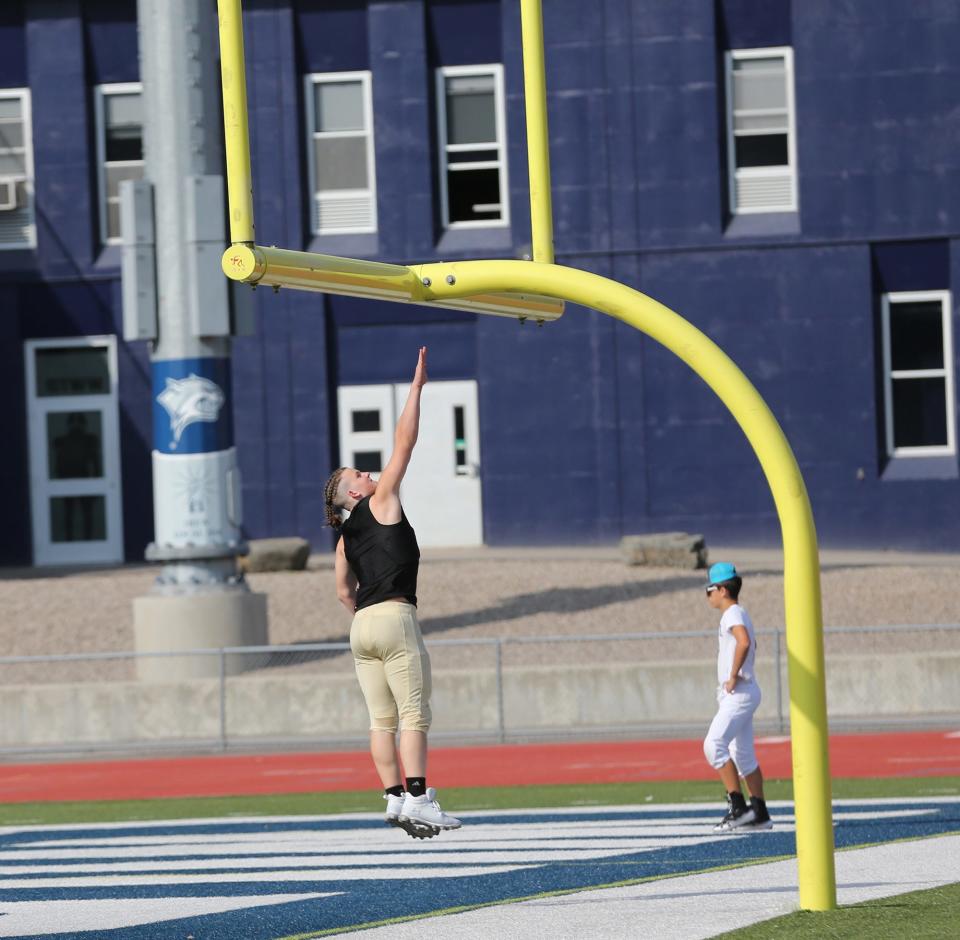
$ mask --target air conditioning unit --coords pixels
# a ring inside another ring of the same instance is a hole
[[[0,178],[0,212],[12,211],[18,209],[18,187],[19,179],[12,177]]]

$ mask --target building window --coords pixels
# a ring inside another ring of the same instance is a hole
[[[311,212],[311,232],[316,235],[375,232],[377,228],[371,81],[370,72],[341,72],[307,75],[306,82],[308,145],[308,161],[312,199]]]
[[[445,228],[502,226],[509,223],[503,82],[503,66],[495,65],[447,67],[437,70],[438,125],[440,149],[440,186],[443,224]]]
[[[96,107],[100,204],[99,208],[101,241],[105,244],[115,244],[121,242],[119,185],[123,180],[142,180],[144,169],[142,134],[143,122],[141,85],[135,83],[98,86],[96,90]]]
[[[954,388],[950,293],[946,291],[887,293],[882,300],[882,314],[886,439],[887,454],[891,457],[950,455],[955,454],[954,414]]]
[[[0,89],[0,249],[20,249],[36,246],[36,233],[33,200],[33,161],[29,90]]]
[[[726,55],[726,87],[730,208],[733,214],[797,211],[796,135],[793,84],[793,55],[790,47],[730,51]]]

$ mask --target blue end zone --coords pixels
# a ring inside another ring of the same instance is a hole
[[[139,925],[45,935],[58,939],[183,940],[189,933],[204,940],[266,940],[424,914],[455,907],[493,903],[545,893],[589,888],[627,880],[653,878],[743,864],[796,853],[790,807],[771,808],[776,827],[772,832],[730,836],[711,833],[714,811],[677,807],[465,815],[464,830],[439,836],[428,848],[413,843],[377,819],[314,818],[174,825],[160,824],[41,830],[22,829],[0,835],[0,931],[4,931],[10,902],[33,902],[40,908],[54,900],[233,898],[320,893],[337,895]],[[926,802],[836,803],[836,847],[840,848],[960,832],[960,800]],[[102,884],[86,887],[66,886],[56,870],[70,864],[63,877],[96,877]],[[151,876],[189,876],[199,883],[150,884]],[[324,838],[330,841],[330,877],[324,877]],[[207,851],[218,839],[224,847],[237,846],[236,853]],[[115,878],[142,877],[144,884],[110,884]],[[50,887],[17,887],[38,878],[51,880]],[[259,851],[260,843],[280,839],[283,847]],[[441,877],[424,877],[422,871],[442,865]],[[580,841],[586,845],[582,858],[568,857]],[[167,840],[171,849],[155,855],[151,847]],[[304,842],[283,841],[284,834],[302,833]],[[292,873],[304,873],[309,880],[284,880]],[[123,871],[133,858],[144,867]],[[202,881],[205,874],[223,877],[223,881]],[[233,874],[252,880],[229,880]],[[563,850],[562,861],[550,856]]]

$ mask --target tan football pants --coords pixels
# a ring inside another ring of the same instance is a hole
[[[405,730],[427,731],[431,723],[430,697],[431,693],[431,671],[429,655],[424,646],[414,606],[406,602],[386,601],[366,608],[354,614],[350,632],[350,641],[357,675],[370,715],[370,729],[396,733],[400,721]]]

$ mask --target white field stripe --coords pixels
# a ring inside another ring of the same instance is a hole
[[[169,820],[128,821],[105,823],[75,823],[9,826],[0,827],[0,836],[19,835],[47,832],[104,832],[142,829],[146,833],[162,828],[168,831],[202,826],[219,827],[224,825],[319,824],[342,823],[358,821],[367,823],[383,818],[371,813],[348,813],[331,815],[263,816],[237,814],[223,817]],[[709,813],[711,818],[724,807],[721,802],[669,804],[644,803],[622,806],[606,806],[586,800],[577,805],[553,808],[541,808],[473,810],[457,814],[467,825],[492,817],[519,816],[526,818],[545,816],[577,816],[585,814],[601,814],[612,817],[656,813],[662,815],[695,811]],[[839,799],[834,801],[834,808],[861,805],[903,805],[902,797],[861,799]],[[932,804],[957,803],[957,795],[931,795],[918,797],[918,801]],[[770,809],[793,808],[793,801],[767,801]],[[643,783],[637,783],[637,793],[643,794]],[[382,832],[378,827],[363,831]],[[652,822],[656,821],[641,819],[637,822]]]
[[[410,880],[412,875],[410,868],[399,869],[381,868],[371,869],[270,870],[259,872],[237,872],[204,874],[162,875],[85,876],[61,878],[0,879],[0,890],[21,890],[35,888],[51,889],[58,888],[69,889],[93,887],[107,888],[219,883],[268,883],[273,884],[302,882],[321,883],[329,881],[388,880]],[[471,877],[512,872],[531,866],[517,865],[504,865],[478,868],[465,866],[417,867],[413,876],[418,879],[435,879],[455,877]]]
[[[241,857],[255,855],[285,855],[294,850],[305,855],[312,854],[327,858],[339,853],[357,859],[366,856],[380,857],[394,850],[392,846],[403,845],[403,855],[408,859],[454,854],[461,851],[486,851],[509,848],[546,851],[573,848],[601,848],[618,849],[622,846],[647,846],[688,840],[711,835],[718,816],[697,825],[649,828],[625,827],[613,832],[584,829],[557,836],[543,827],[504,832],[501,826],[483,833],[480,827],[442,834],[434,840],[411,844],[401,832],[385,833],[391,842],[382,839],[369,843],[348,839],[335,842],[312,838],[299,841],[259,837],[256,841],[206,845],[178,842],[144,845],[113,845],[107,840],[66,847],[46,848],[36,842],[29,848],[23,845],[0,852],[0,861],[61,860],[115,860],[140,858],[225,857]]]
[[[581,858],[600,858],[683,845],[691,846],[730,836],[711,831],[718,819],[715,815],[676,823],[668,820],[610,827],[569,823],[550,825],[547,833],[543,824],[511,827],[478,824],[456,833],[444,833],[439,840],[409,846],[399,833],[380,833],[367,839],[359,838],[363,832],[342,832],[318,838],[315,830],[278,834],[213,835],[203,843],[180,836],[77,840],[54,840],[0,851],[0,874],[9,877],[29,871],[23,866],[12,866],[10,862],[76,862],[71,866],[49,866],[55,871],[178,870],[291,866],[331,869],[347,866],[368,866],[457,863],[470,865],[543,863]],[[834,815],[834,822],[862,822],[886,819],[923,818],[934,811],[921,809],[893,809],[876,813],[839,812]],[[775,818],[776,831],[792,832],[795,825],[793,817],[779,814]],[[401,852],[389,847],[383,836],[403,845]]]
[[[0,937],[33,937],[66,932],[99,931],[152,924],[164,921],[301,901],[318,900],[339,895],[326,893],[236,896],[212,898],[199,896],[195,897],[76,900],[56,900],[36,902],[3,902],[0,908]]]
[[[400,835],[385,829],[371,832],[364,830],[339,830],[323,833],[312,830],[282,833],[211,834],[203,837],[178,835],[60,840],[23,840],[7,844],[15,847],[0,851],[0,859],[71,858],[80,855],[87,858],[188,855],[223,855],[255,852],[263,854],[283,853],[293,847],[305,852],[324,853],[384,846],[384,838]],[[484,843],[500,843],[515,846],[530,842],[547,846],[569,841],[579,844],[593,839],[699,836],[719,821],[719,815],[714,813],[708,816],[658,820],[559,822],[549,824],[549,836],[544,832],[544,824],[497,825],[478,823],[441,836],[442,842],[426,842],[408,847],[421,852],[446,852]],[[833,815],[834,821],[846,821],[918,818],[934,814],[936,810],[900,808],[869,813],[837,810]],[[778,828],[792,827],[796,821],[793,814],[775,813],[774,822]]]
[[[458,838],[463,833],[481,831],[500,835],[513,841],[517,835],[533,833],[542,839],[545,827],[552,833],[568,833],[574,835],[589,831],[604,835],[644,831],[652,827],[674,828],[701,825],[717,821],[722,814],[722,809],[701,817],[625,820],[577,820],[543,823],[492,823],[486,820],[469,823],[453,837]],[[22,840],[8,842],[9,845],[32,844],[55,847],[180,845],[193,845],[207,847],[215,844],[226,845],[258,845],[266,839],[264,832],[182,834],[172,833],[153,835],[71,839],[52,839],[38,840],[29,838],[30,832],[26,831]],[[359,843],[382,845],[385,834],[393,834],[389,828],[384,826],[374,829],[291,830],[286,832],[269,832],[268,839],[275,844],[285,842],[300,844],[333,845],[340,843],[355,845]]]
[[[226,825],[249,826],[261,826],[276,823],[290,824],[368,822],[382,818],[372,813],[339,813],[325,816],[261,816],[233,815],[186,819],[154,819],[107,823],[47,823],[35,826],[0,826],[0,835],[37,832],[87,832],[94,828],[99,832],[136,829],[153,830],[160,828],[172,830],[205,826],[218,827]],[[689,813],[692,809],[713,814],[724,805],[716,800],[709,803],[636,803],[631,806],[605,806],[586,799],[579,803],[569,806],[528,809],[481,809],[455,814],[466,822],[489,817],[520,816],[527,818],[541,816],[581,816],[585,813],[596,813],[612,817],[655,812],[662,816],[672,813]],[[868,806],[898,805],[903,803],[903,797],[885,796],[860,800],[846,799],[834,799],[834,807],[863,805]],[[924,796],[917,799],[924,803],[957,803],[955,796]],[[793,802],[789,800],[768,800],[766,805],[773,809],[793,809]],[[643,783],[637,783],[637,794],[643,794]]]
[[[146,847],[157,845],[197,846],[208,849],[213,845],[234,846],[258,846],[268,841],[273,844],[287,843],[320,847],[335,845],[382,845],[385,837],[399,835],[394,829],[383,826],[376,829],[332,830],[293,830],[285,832],[267,832],[188,834],[173,834],[73,839],[33,839],[30,832],[23,832],[24,838],[5,843],[12,846],[32,845],[57,848],[78,847],[123,846]],[[594,832],[602,836],[635,833],[655,827],[675,828],[702,825],[717,820],[722,813],[715,813],[701,818],[650,820],[590,820],[541,823],[495,824],[480,820],[446,836],[458,839],[464,834],[476,832],[489,833],[513,841],[518,835],[531,834],[543,839],[546,827],[552,833],[578,835],[585,832]]]
[[[151,860],[73,864],[6,866],[0,867],[0,876],[36,874],[110,873],[150,871],[233,870],[255,868],[284,868],[320,870],[348,866],[421,866],[424,860],[408,853],[345,856],[341,855],[301,855],[213,859],[208,858],[168,861]],[[466,852],[461,848],[443,853],[432,853],[431,864],[492,865],[590,860],[650,851],[675,846],[674,840],[659,840],[611,845],[607,843],[556,849],[551,844],[524,850]],[[717,841],[715,836],[708,837],[701,834],[701,838],[683,841],[685,846]],[[436,858],[437,854],[446,855],[450,858]]]

